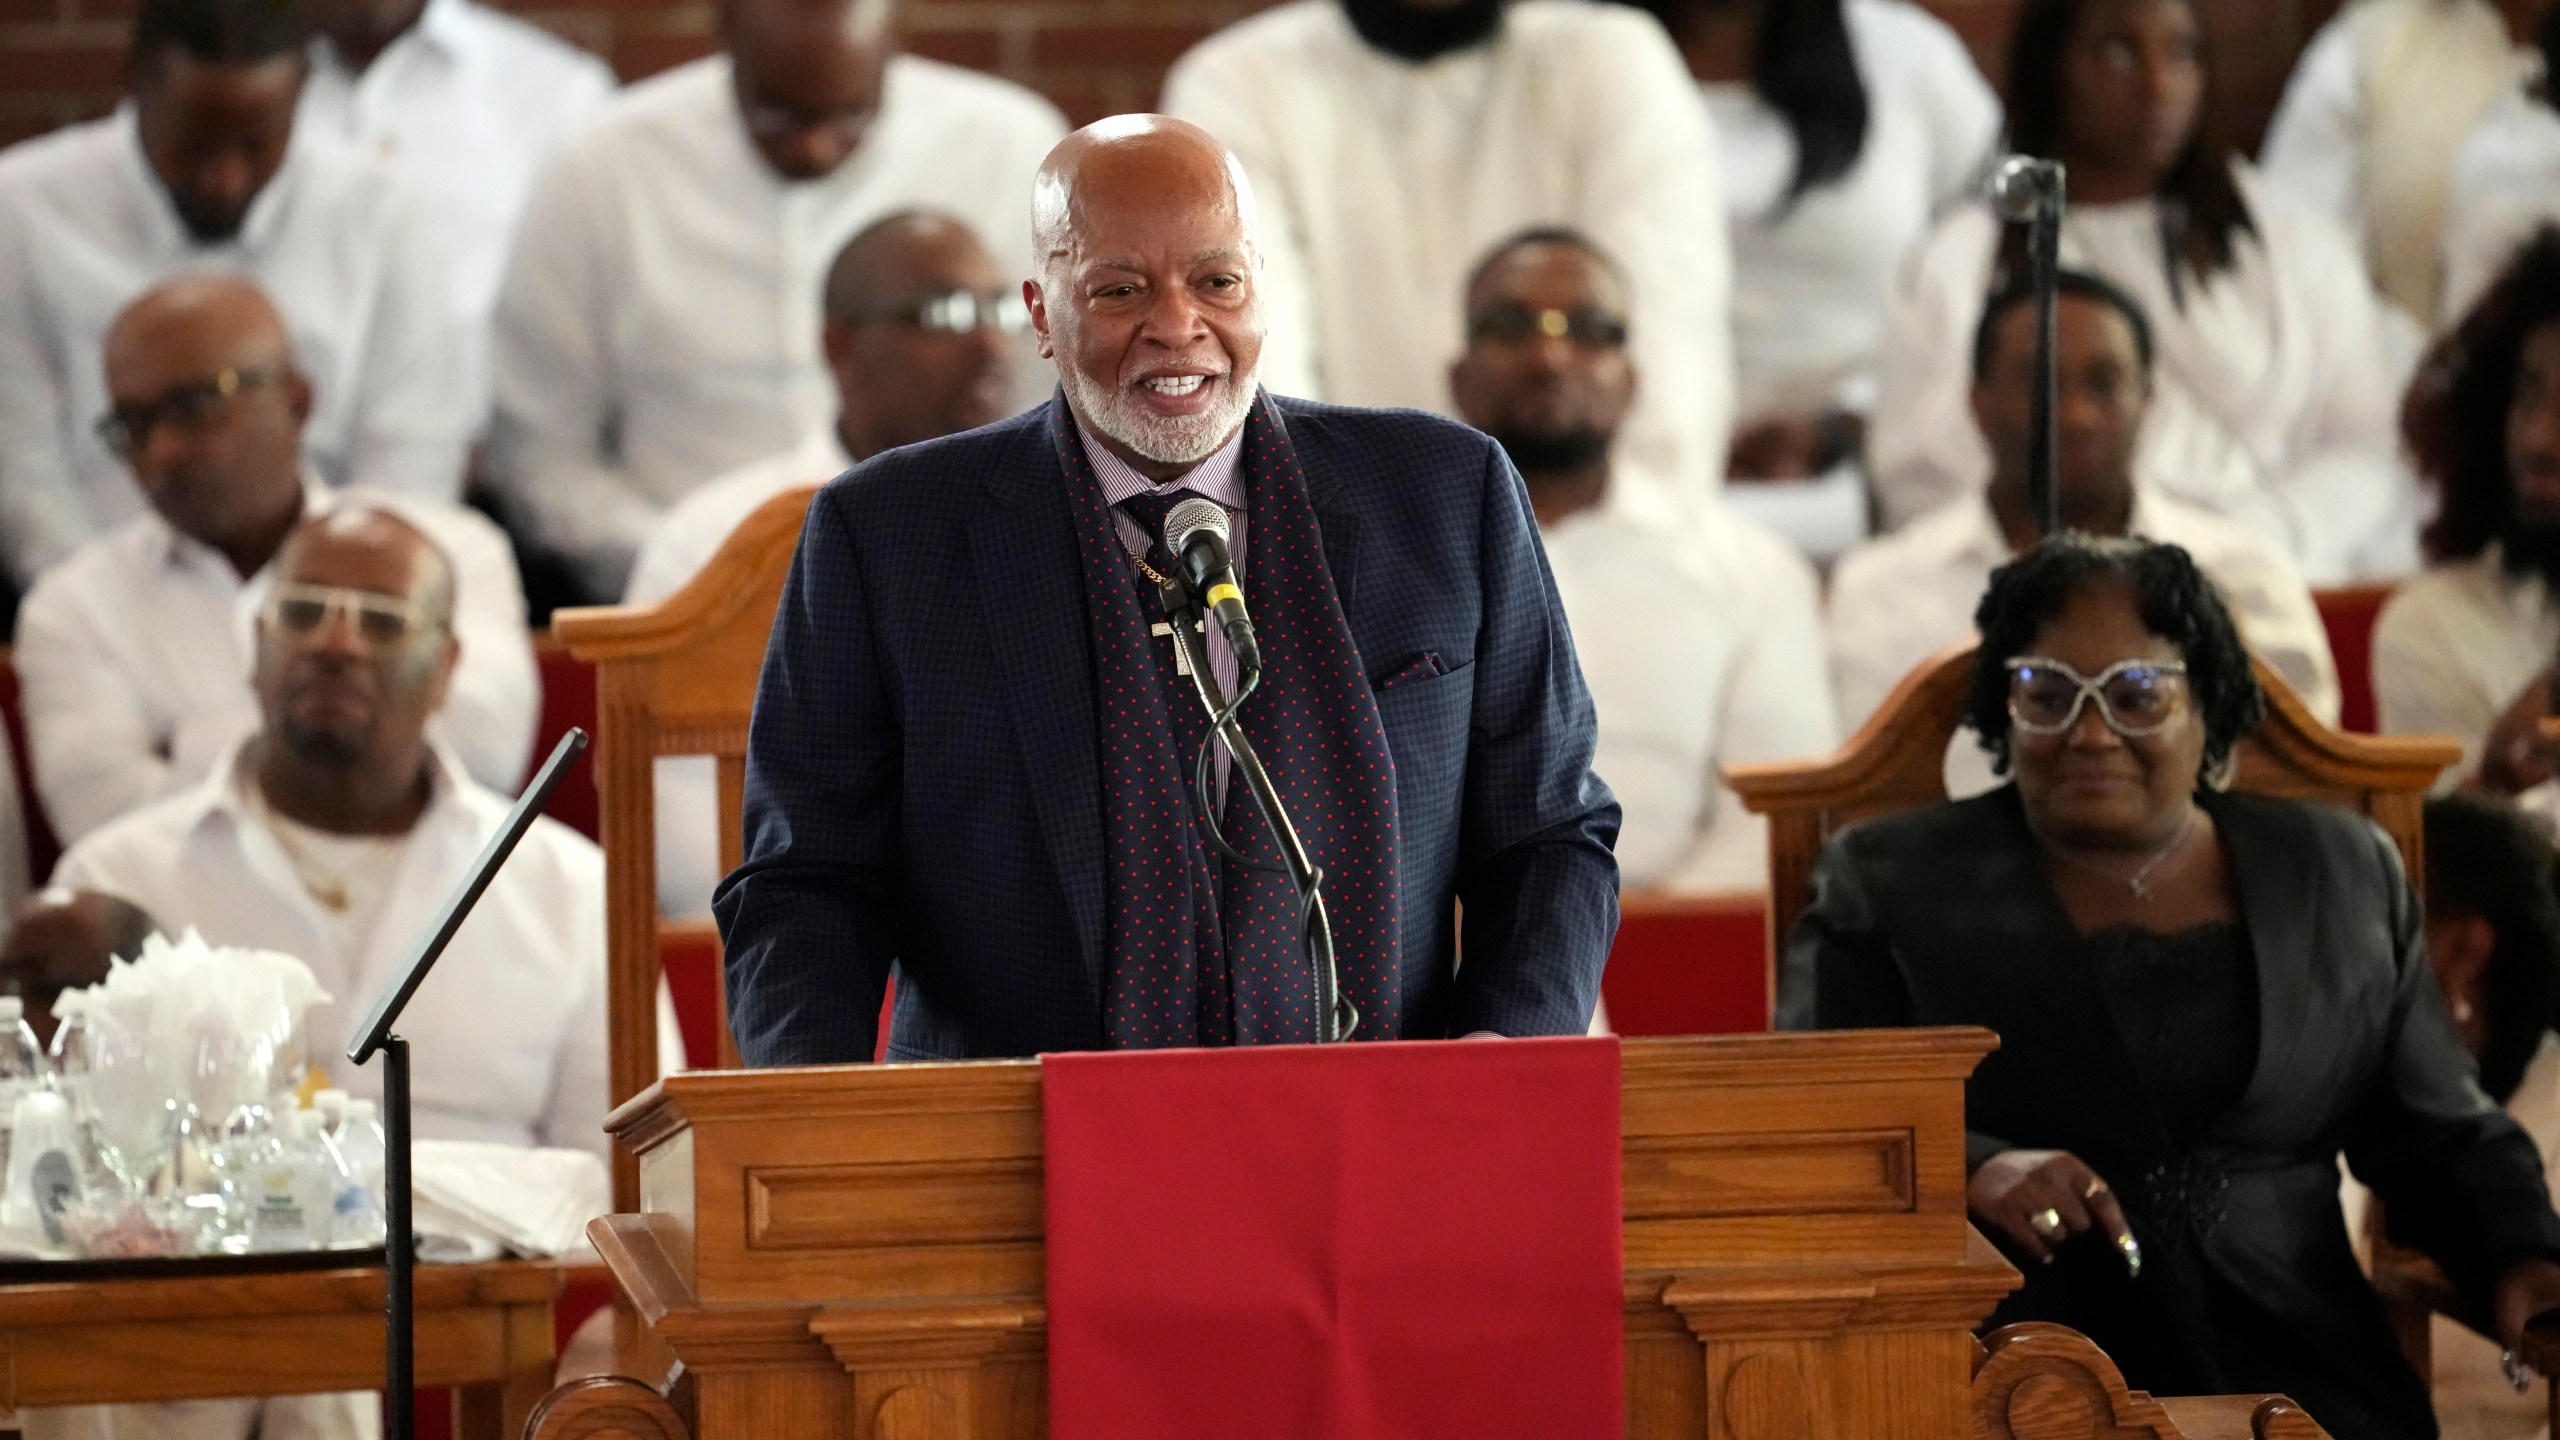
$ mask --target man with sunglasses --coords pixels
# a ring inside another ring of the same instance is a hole
[[[846,244],[829,270],[821,301],[825,319],[821,341],[838,399],[837,415],[795,447],[724,476],[679,501],[658,521],[638,554],[626,604],[653,604],[681,588],[713,557],[735,528],[766,501],[787,490],[821,484],[875,454],[993,423],[1011,410],[1014,362],[1028,318],[1019,294],[1001,282],[995,262],[974,232],[956,217],[907,210],[874,223]],[[661,909],[672,916],[707,914],[712,886],[719,879],[714,777],[709,759],[678,757],[658,761],[658,867]]]
[[[441,219],[375,159],[295,127],[310,32],[296,0],[142,0],[132,28],[128,101],[108,118],[54,132],[0,154],[0,456],[0,557],[19,586],[83,541],[137,513],[143,499],[92,425],[107,406],[96,361],[101,338],[118,312],[152,282],[208,267],[254,277],[284,314],[314,379],[305,447],[322,480],[453,499],[482,406],[478,333],[458,312]]]
[[[1066,127],[1055,107],[1013,83],[897,52],[897,0],[724,0],[716,7],[724,52],[631,87],[554,157],[535,182],[494,323],[495,406],[489,458],[513,530],[567,568],[581,598],[606,600],[623,594],[636,549],[666,507],[709,479],[793,445],[826,423],[835,407],[818,343],[820,274],[847,237],[884,213],[921,206],[964,219],[1014,275],[1027,265],[1023,224],[1032,173]]]
[[[55,871],[55,885],[107,893],[139,906],[167,928],[195,927],[213,944],[273,949],[305,960],[330,998],[308,1017],[311,1036],[347,1035],[506,815],[508,797],[471,779],[431,732],[457,674],[456,568],[427,533],[389,509],[346,505],[298,524],[283,544],[254,621],[256,724],[198,784],[118,820],[72,846]],[[537,820],[482,899],[402,1023],[415,1048],[414,1121],[422,1138],[607,1150],[603,861],[596,845],[548,818]],[[373,1433],[379,1398],[370,1393],[203,1402],[129,1410],[52,1415],[28,1428],[31,1438],[145,1434],[236,1440],[255,1434],[353,1440]],[[313,1061],[329,1082],[360,1097],[379,1098],[379,1067],[331,1068],[324,1049]],[[661,1067],[680,1068],[671,1009],[660,992]]]
[[[302,445],[314,398],[281,319],[258,288],[233,276],[201,275],[163,281],[115,317],[99,365],[111,403],[96,423],[102,441],[127,464],[150,509],[87,543],[38,578],[19,611],[16,644],[37,788],[57,832],[68,843],[133,808],[199,783],[257,722],[249,690],[251,617],[272,582],[284,538],[309,517],[350,501],[393,506],[434,537],[456,567],[459,661],[434,732],[484,784],[511,790],[525,773],[539,706],[539,684],[511,549],[495,525],[457,506],[316,484]]]
[[[1826,753],[1838,738],[1812,567],[1781,537],[1713,502],[1680,510],[1667,504],[1658,485],[1622,482],[1630,467],[1615,445],[1640,381],[1630,357],[1626,285],[1616,265],[1572,230],[1538,229],[1501,244],[1479,265],[1466,291],[1467,347],[1450,373],[1461,416],[1498,440],[1524,478],[1599,720],[1595,769],[1618,796],[1625,816],[1615,853],[1627,888],[1694,893],[1760,889],[1767,885],[1766,822],[1746,812],[1718,778],[1721,764],[1789,761]]]
[[[2316,716],[2335,724],[2342,696],[2325,630],[2301,571],[2281,548],[2238,523],[2174,495],[2137,473],[2137,439],[2152,396],[2153,332],[2138,302],[2101,276],[2066,271],[2057,308],[2057,482],[2062,527],[2104,537],[2135,535],[2181,546],[2219,587],[2249,645],[2281,673]],[[1992,572],[2038,538],[2027,489],[2035,379],[2033,292],[2015,284],[1990,297],[1976,331],[1972,408],[1993,460],[1989,485],[1849,552],[1832,573],[1828,621],[1841,713],[1850,727],[1862,723],[1914,667],[1973,634],[1973,610]],[[1974,746],[1960,738],[1952,753],[1968,791],[1987,787],[1990,777]]]

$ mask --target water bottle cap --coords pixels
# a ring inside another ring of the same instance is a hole
[[[312,1107],[324,1116],[345,1113],[349,1100],[348,1092],[335,1088],[327,1088],[315,1092],[312,1098]]]
[[[16,995],[0,995],[0,1025],[10,1025],[24,1018],[24,999]]]
[[[348,1101],[348,1114],[350,1118],[371,1121],[377,1118],[378,1106],[375,1100],[357,1098]]]

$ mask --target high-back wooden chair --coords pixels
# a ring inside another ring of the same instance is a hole
[[[747,733],[766,643],[814,486],[780,494],[749,516],[689,585],[654,606],[585,608],[555,613],[553,632],[576,656],[596,666],[598,707],[592,771],[599,794],[606,867],[611,1100],[619,1105],[655,1079],[657,1045],[655,997],[661,973],[662,920],[657,903],[654,762],[662,756],[710,756],[718,771],[719,863],[725,872],[742,860],[741,812]],[[637,1209],[636,1171],[628,1154],[616,1152],[615,1209]],[[722,1001],[718,1029],[720,1065],[738,1064]]]
[[[1912,672],[1847,743],[1829,760],[1728,768],[1726,779],[1749,810],[1770,817],[1770,991],[1774,1005],[1776,958],[1809,900],[1809,874],[1828,837],[1857,821],[1947,799],[1944,774],[1947,749],[1960,727],[1976,649],[1969,644],[1943,653]],[[2238,749],[2232,787],[2242,792],[2339,803],[2369,815],[2395,839],[2414,883],[2423,880],[2423,801],[2441,771],[2461,757],[2458,743],[2442,738],[2385,738],[2334,731],[2312,716],[2286,682],[2261,659],[2252,668],[2269,701],[2269,717]]]

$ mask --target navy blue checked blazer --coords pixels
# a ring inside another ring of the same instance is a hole
[[[811,505],[769,643],[749,740],[744,805],[746,862],[717,891],[732,1030],[750,1066],[869,1060],[885,983],[897,971],[890,1060],[1005,1057],[1102,1048],[1105,858],[1094,674],[1069,506],[1044,407],[992,427],[876,456],[825,487]],[[1296,449],[1350,630],[1373,687],[1398,777],[1404,1036],[1579,1034],[1591,1016],[1617,919],[1616,802],[1590,769],[1596,724],[1522,483],[1496,444],[1459,424],[1419,412],[1358,410],[1284,399],[1277,404]]]

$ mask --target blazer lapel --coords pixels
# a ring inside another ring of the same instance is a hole
[[[1298,461],[1312,511],[1316,515],[1325,561],[1347,624],[1352,622],[1355,647],[1359,638],[1354,603],[1361,547],[1359,518],[1352,509],[1346,486],[1338,471],[1319,450],[1298,444],[1279,405],[1265,394],[1264,404],[1272,427]]]
[[[2252,806],[2207,795],[2204,802],[2221,835],[2254,956],[2259,1002],[2259,1049],[2250,1084],[2235,1114],[2264,1115],[2286,1083],[2285,1074],[2308,1012],[2313,945],[2317,942],[2323,877],[2319,866],[2304,863],[2309,853],[2259,824],[2260,813]]]
[[[1022,748],[1032,800],[1074,919],[1083,963],[1097,987],[1103,972],[1104,835],[1085,594],[1060,470],[1044,424],[1020,428],[1014,459],[985,480],[986,502],[972,524],[977,585],[992,662],[1003,677],[1010,721]]]

